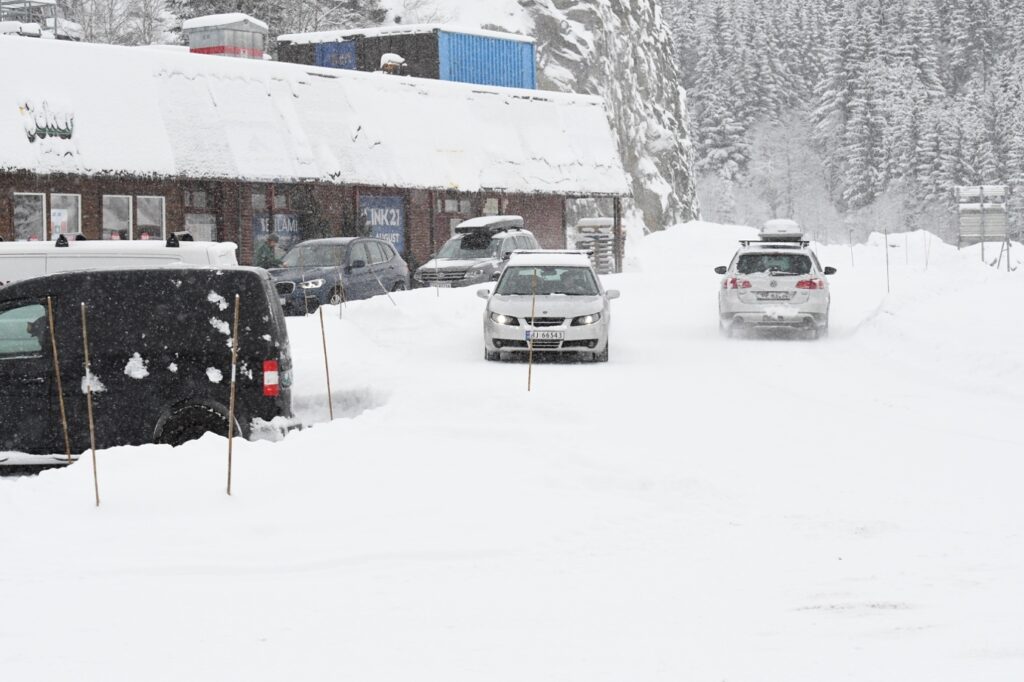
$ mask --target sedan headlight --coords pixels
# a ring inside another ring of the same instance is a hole
[[[490,312],[490,319],[497,324],[509,326],[519,326],[518,318],[493,312]]]
[[[325,279],[316,279],[300,282],[298,285],[300,288],[309,290],[310,289],[317,289],[323,287],[325,283]]]
[[[601,313],[595,313],[577,317],[572,320],[571,326],[582,326],[594,324],[601,319]]]

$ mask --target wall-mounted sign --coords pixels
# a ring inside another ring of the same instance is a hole
[[[30,101],[25,101],[19,105],[19,110],[22,116],[24,129],[29,142],[33,142],[37,139],[44,139],[51,138],[68,140],[72,138],[74,127],[74,114],[68,110],[58,106],[52,105],[45,101],[40,104]]]
[[[404,198],[400,196],[361,196],[358,201],[358,209],[367,235],[389,242],[400,255],[404,252],[405,222],[405,205]]]

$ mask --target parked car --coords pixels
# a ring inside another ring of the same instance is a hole
[[[365,299],[380,294],[407,289],[409,284],[409,269],[405,261],[387,241],[371,238],[327,238],[303,241],[293,247],[283,258],[283,267],[270,270],[282,305],[286,314],[299,315],[314,311],[322,304],[336,305],[346,300]]]
[[[767,222],[760,241],[742,241],[729,266],[715,267],[715,272],[724,276],[719,291],[719,325],[724,335],[731,336],[743,330],[755,328],[789,328],[803,331],[814,338],[827,334],[829,326],[830,294],[827,276],[837,272],[833,267],[823,267],[796,224],[791,221],[776,220]]]
[[[167,241],[147,240],[124,241],[120,240],[105,240],[89,241],[61,238],[51,241],[25,241],[0,243],[0,286],[28,278],[76,270],[141,268],[188,265],[217,266],[237,266],[236,244],[228,242],[195,242],[185,233],[171,234]]]
[[[178,445],[208,432],[227,434],[231,360],[231,339],[235,294],[240,296],[239,348],[236,399],[236,433],[246,437],[278,417],[290,419],[292,364],[284,317],[268,273],[258,268],[174,268],[69,272],[21,281],[0,289],[0,450],[39,454],[39,463],[63,462],[64,448],[46,302],[52,300],[55,332],[72,452],[79,453],[90,447],[86,408],[81,303],[86,304],[97,448],[158,442]]]
[[[602,363],[609,359],[610,300],[620,297],[617,290],[604,290],[587,253],[580,251],[527,251],[513,253],[494,290],[480,288],[477,295],[488,300],[484,315],[484,356],[486,360],[499,360],[506,354],[527,352],[532,345],[533,350],[573,354]]]
[[[414,277],[420,284],[437,287],[459,287],[495,281],[499,278],[509,255],[516,250],[536,250],[541,248],[534,235],[523,228],[523,219],[518,216],[485,216],[464,221],[455,227],[455,235],[447,241],[432,259],[417,269]]]

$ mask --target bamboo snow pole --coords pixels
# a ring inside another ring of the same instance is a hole
[[[240,298],[236,293],[232,338],[232,353],[228,421],[228,457],[227,480],[227,495],[231,495],[233,449],[234,426],[235,420],[236,382],[237,370],[238,336]]]
[[[536,327],[535,323],[537,276],[537,271],[534,267],[532,285],[531,327],[534,327],[530,332],[530,338],[528,346],[528,392],[532,391],[532,370],[533,348],[534,341],[533,336],[536,332]]]
[[[383,284],[376,272],[371,270],[371,271],[380,287],[385,295],[386,295],[393,305],[397,307],[397,303],[391,295],[391,294]]]
[[[889,262],[889,237],[887,225],[885,225],[884,228],[885,242],[884,246],[885,252],[886,277],[887,289],[887,293],[891,293]]]
[[[57,390],[58,396],[63,437],[65,448],[65,452],[68,463],[71,463],[71,455],[67,419],[63,393],[58,351],[55,336],[55,328],[52,301],[51,297],[47,296],[47,302],[48,320]]]
[[[331,381],[328,361],[328,357],[323,312],[323,308],[319,307],[320,317],[320,323],[322,336],[322,340],[327,390],[327,394],[330,420],[334,420],[333,407],[333,400],[331,388]]]
[[[851,257],[851,267],[855,267],[854,244],[853,230],[851,228],[849,231],[849,241]]]
[[[84,363],[86,384],[87,406],[94,482],[95,502],[97,507],[101,506],[98,486],[98,478],[93,410],[91,365],[89,355],[89,349],[87,319],[86,306],[84,301],[81,305],[81,311],[83,335]]]

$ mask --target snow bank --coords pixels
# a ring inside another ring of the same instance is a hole
[[[698,680],[870,680],[883,682],[1023,679],[1020,645],[1024,518],[1021,354],[1003,352],[1019,345],[1024,271],[1005,274],[938,242],[911,235],[909,254],[890,247],[891,294],[885,292],[884,246],[821,247],[822,260],[833,267],[833,336],[820,343],[776,337],[731,341],[717,335],[717,265],[725,263],[749,229],[690,224],[649,236],[637,251],[637,270],[605,279],[624,294],[613,303],[611,361],[605,365],[536,364],[529,394],[524,363],[486,363],[482,357],[482,302],[471,289],[403,292],[324,309],[337,419],[328,423],[319,316],[289,319],[297,408],[308,426],[279,442],[235,442],[233,497],[225,496],[226,442],[212,435],[181,447],[115,448],[98,453],[102,508],[92,508],[91,467],[86,462],[31,478],[0,479],[1,546],[0,599],[10,625],[4,635],[4,674],[12,679],[191,679]],[[118,656],[96,656],[115,642]]]

